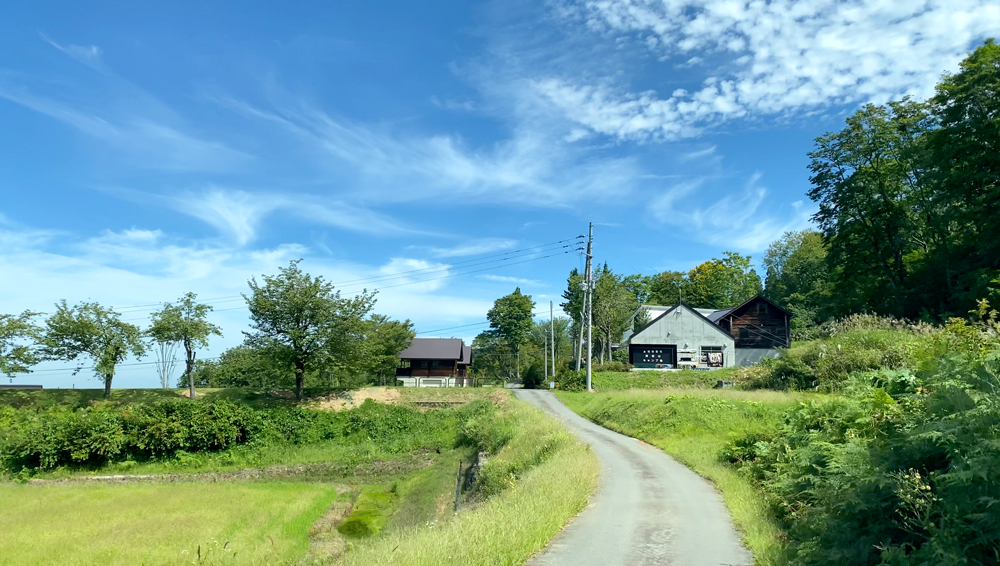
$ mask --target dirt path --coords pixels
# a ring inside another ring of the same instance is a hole
[[[742,545],[719,495],[711,484],[655,447],[601,427],[577,415],[547,391],[515,390],[516,396],[541,408],[565,422],[576,435],[592,447],[601,462],[601,483],[589,507],[557,535],[544,550],[529,561],[528,566],[576,566],[673,565],[680,566],[725,565],[744,566],[753,563],[750,554]]]

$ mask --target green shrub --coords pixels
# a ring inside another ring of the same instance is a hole
[[[89,407],[75,410],[60,408],[41,410],[2,408],[0,416],[0,470],[11,472],[45,470],[63,466],[99,466],[114,461],[171,457],[177,454],[223,450],[241,445],[268,443],[302,444],[330,440],[358,443],[370,442],[387,451],[398,452],[421,448],[444,448],[454,445],[459,411],[445,410],[422,413],[414,408],[376,404],[370,400],[350,411],[336,412],[297,408],[257,408],[221,400],[210,403],[192,403],[188,401]]]
[[[1000,361],[995,357],[977,363],[966,356],[952,356],[918,372],[885,369],[853,375],[844,388],[844,395],[801,404],[787,413],[783,426],[773,435],[748,435],[729,444],[723,457],[759,482],[775,499],[792,546],[792,565],[874,564],[997,564],[1000,559],[1000,480],[995,473],[1000,467]]]
[[[594,364],[592,372],[628,372],[634,367],[626,362],[618,361],[609,361],[602,364]]]

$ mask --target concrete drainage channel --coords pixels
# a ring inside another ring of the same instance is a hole
[[[601,462],[601,481],[589,507],[578,516],[541,552],[527,563],[531,566],[598,566],[672,564],[679,566],[717,565],[747,566],[752,563],[752,556],[742,545],[726,508],[712,484],[655,447],[601,427],[579,416],[564,405],[551,392],[536,390],[516,390],[515,395],[560,419],[584,442],[591,446]]]

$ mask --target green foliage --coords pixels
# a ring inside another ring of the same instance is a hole
[[[749,476],[755,478],[774,498],[793,546],[792,564],[995,564],[1000,557],[1000,517],[993,508],[1000,499],[1000,482],[994,472],[1000,463],[1000,364],[995,355],[979,362],[965,355],[948,357],[917,373],[884,371],[854,375],[844,396],[804,403],[789,412],[781,429],[765,435],[749,435],[731,444],[725,456]]]
[[[214,308],[209,305],[196,303],[197,294],[189,292],[179,299],[176,304],[166,303],[162,309],[151,314],[151,325],[146,333],[157,343],[181,343],[185,349],[186,363],[183,380],[189,380],[196,359],[195,352],[196,348],[204,348],[208,346],[208,340],[211,335],[222,336],[221,330],[215,325],[207,322],[206,317]]]
[[[456,420],[462,413],[452,410],[421,412],[414,408],[383,405],[368,401],[358,408],[341,412],[293,408],[258,408],[220,400],[209,403],[194,403],[183,401],[91,407],[78,409],[54,408],[39,411],[0,406],[0,468],[10,473],[41,471],[64,466],[100,466],[114,461],[143,460],[186,453],[224,450],[241,445],[279,443],[303,444],[334,440],[350,443],[371,443],[389,452],[403,452],[418,448],[447,448],[454,443]]]
[[[363,363],[363,350],[360,346],[364,332],[364,318],[374,306],[374,294],[363,292],[352,298],[345,298],[321,277],[313,277],[301,271],[297,261],[292,261],[287,268],[281,268],[279,276],[263,276],[263,284],[258,284],[255,278],[250,280],[251,295],[245,297],[249,308],[253,332],[247,334],[247,342],[270,356],[275,364],[289,364],[294,371],[297,396],[301,397],[306,371],[351,371]]]
[[[529,336],[533,327],[533,311],[535,304],[530,295],[523,295],[518,287],[514,292],[508,295],[498,298],[486,315],[490,323],[492,345],[498,349],[506,349],[513,358],[514,374],[502,377],[508,377],[520,378],[520,349]]]
[[[498,405],[480,402],[470,409],[472,413],[462,428],[459,439],[464,443],[476,447],[487,455],[486,463],[481,466],[473,488],[481,497],[491,497],[513,487],[519,478],[533,468],[541,464],[573,440],[570,433],[560,425],[537,410],[520,403],[514,403],[505,399]]]
[[[599,348],[599,359],[603,362],[606,357],[610,358],[611,348],[629,328],[633,313],[638,309],[639,305],[635,295],[630,291],[622,276],[614,273],[605,264],[595,275],[593,303],[592,307],[595,331],[594,340]]]
[[[0,374],[12,377],[16,374],[30,372],[30,367],[42,361],[35,343],[40,338],[40,330],[32,321],[39,314],[29,311],[25,311],[19,315],[12,315],[0,314]]]
[[[691,305],[704,308],[725,308],[737,306],[761,292],[762,286],[760,278],[752,266],[751,257],[726,250],[722,259],[714,258],[695,267],[687,273],[669,271],[661,273],[653,277],[650,283],[650,303],[666,305],[675,304],[682,300]]]
[[[109,397],[116,366],[130,355],[140,358],[147,351],[142,339],[142,333],[138,327],[122,321],[119,313],[95,303],[83,302],[70,308],[64,300],[56,304],[56,312],[47,320],[43,343],[43,354],[46,358],[70,361],[83,357],[90,358],[94,364],[94,371],[104,380],[105,398]]]
[[[828,317],[832,291],[829,280],[830,276],[827,263],[827,250],[821,234],[810,230],[798,232],[788,232],[770,245],[762,261],[766,269],[765,296],[793,313],[791,328],[793,339],[807,339],[815,337],[815,326]]]

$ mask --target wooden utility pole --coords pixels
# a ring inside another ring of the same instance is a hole
[[[551,363],[551,374],[554,380],[555,379],[556,373],[556,348],[554,336],[554,306],[553,301],[550,301],[550,342],[552,350]]]
[[[593,358],[592,345],[592,306],[593,284],[592,261],[593,223],[589,223],[589,231],[586,255],[586,300],[587,348],[586,383],[586,391],[592,391],[592,362]]]

